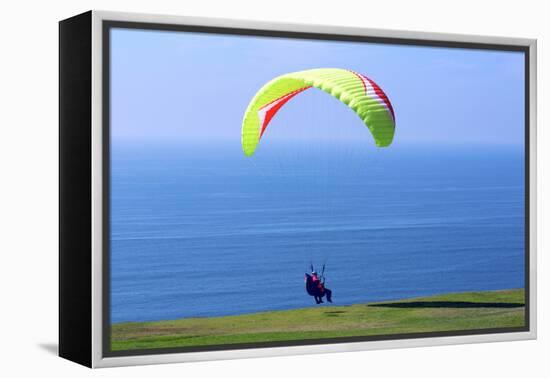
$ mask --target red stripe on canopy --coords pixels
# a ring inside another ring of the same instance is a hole
[[[366,84],[367,83],[371,85],[377,97],[382,100],[390,112],[394,121],[395,121],[395,116],[393,108],[387,96],[379,86],[375,82],[364,75],[354,71],[348,70],[358,77],[361,81],[366,95],[368,91]]]
[[[395,120],[395,117],[393,108],[387,96],[379,86],[373,81],[372,80],[365,77],[365,79],[369,81],[369,82],[372,86],[377,96],[382,99],[390,111],[393,119]]]
[[[265,105],[260,108],[260,112],[264,111],[265,108],[265,113],[261,127],[260,132],[259,138],[261,138],[266,129],[268,124],[281,107],[292,98],[296,95],[305,90],[311,87],[309,86],[302,88],[297,90],[286,94],[276,99]]]

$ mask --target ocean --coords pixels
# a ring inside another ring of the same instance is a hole
[[[319,271],[324,263],[327,285],[333,292],[334,304],[340,305],[405,298],[452,292],[519,288],[524,286],[524,148],[511,146],[393,146],[381,149],[350,143],[287,143],[282,147],[260,148],[252,158],[242,155],[239,143],[217,142],[142,144],[129,142],[113,144],[111,157],[110,314],[112,323],[231,315],[316,306],[304,290],[304,274],[312,263]]]

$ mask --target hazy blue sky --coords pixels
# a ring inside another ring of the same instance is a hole
[[[251,98],[262,85],[276,76],[294,71],[323,67],[339,67],[361,72],[379,84],[389,97],[395,110],[397,123],[394,145],[409,144],[462,143],[522,144],[524,116],[524,62],[522,53],[340,42],[317,41],[241,36],[224,36],[208,34],[113,29],[112,34],[112,137],[114,142],[130,140],[145,141],[169,141],[224,140],[240,144],[240,129],[243,114]],[[310,89],[291,100],[272,121],[266,135],[274,140],[309,138],[341,140],[364,138],[372,145],[372,139],[357,116],[343,104],[319,90]]]

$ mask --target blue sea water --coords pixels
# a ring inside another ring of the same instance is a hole
[[[111,319],[112,323],[204,316],[219,316],[314,306],[313,299],[305,294],[303,276],[311,261],[319,267],[326,261],[327,286],[333,290],[335,304],[349,304],[472,290],[518,288],[524,286],[524,161],[522,148],[506,146],[469,146],[366,148],[356,144],[339,149],[328,144],[315,148],[295,144],[261,150],[252,158],[243,157],[239,144],[207,143],[156,146],[127,143],[113,146],[111,166]]]

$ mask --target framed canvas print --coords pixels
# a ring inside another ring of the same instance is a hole
[[[525,339],[536,337],[535,189],[536,41],[526,39],[439,34],[90,11],[60,22],[60,356],[91,367],[111,366]]]

